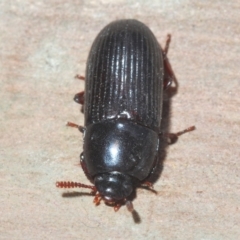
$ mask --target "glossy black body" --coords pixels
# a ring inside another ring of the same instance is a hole
[[[85,122],[83,162],[86,167],[88,176],[93,180],[100,194],[108,198],[118,200],[128,197],[131,193],[134,187],[134,182],[139,181],[144,181],[150,174],[156,162],[159,144],[159,137],[161,120],[163,81],[164,74],[163,59],[163,53],[155,37],[149,28],[142,23],[136,20],[121,20],[110,23],[97,36],[92,46],[88,59],[86,73],[86,82],[84,100],[84,106]]]

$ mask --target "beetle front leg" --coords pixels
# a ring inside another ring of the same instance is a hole
[[[157,191],[154,190],[153,183],[149,181],[144,181],[143,183],[142,181],[140,188],[142,188],[150,191],[156,194],[157,194]],[[150,176],[152,174],[151,172]]]

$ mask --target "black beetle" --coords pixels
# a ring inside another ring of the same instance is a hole
[[[71,182],[57,182],[57,187],[79,187],[90,188],[95,196],[94,202],[98,205],[102,199],[109,205],[113,205],[115,210],[119,209],[121,205],[126,204],[129,210],[134,210],[129,198],[137,186],[144,183],[151,187],[147,179],[158,162],[159,135],[162,115],[163,89],[169,86],[174,76],[166,55],[170,38],[169,34],[166,47],[163,51],[149,28],[139,21],[130,19],[115,21],[106,26],[97,36],[91,48],[87,63],[85,85],[85,91],[75,95],[74,100],[79,103],[84,104],[85,128],[72,123],[67,126],[78,127],[84,136],[83,152],[80,156],[80,161],[85,174],[94,185],[92,186]]]

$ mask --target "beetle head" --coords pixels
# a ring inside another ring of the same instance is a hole
[[[106,203],[109,203],[123,200],[127,198],[132,192],[133,190],[133,186],[131,178],[128,175],[117,172],[109,172],[111,173],[106,173],[98,174],[94,179],[94,183],[98,192],[99,192],[102,197]]]
[[[56,182],[56,186],[62,188],[87,188],[92,190],[91,194],[95,196],[94,199],[94,204],[99,205],[102,199],[106,205],[113,206],[115,211],[118,211],[122,205],[126,205],[127,209],[131,212],[135,211],[134,210],[132,203],[128,198],[133,191],[133,186],[132,179],[128,175],[116,172],[111,172],[109,173],[104,173],[97,175],[94,179],[94,185],[86,185],[81,183],[73,182],[68,182],[64,181]]]

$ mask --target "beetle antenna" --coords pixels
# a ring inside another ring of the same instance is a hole
[[[90,189],[94,192],[96,192],[97,191],[95,186],[87,185],[80,183],[74,182],[58,181],[60,182],[56,182],[56,187],[61,188],[86,188]]]

